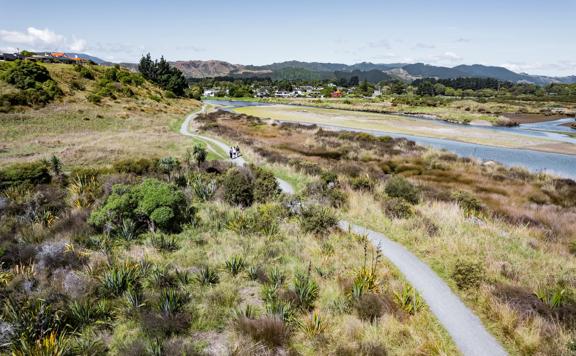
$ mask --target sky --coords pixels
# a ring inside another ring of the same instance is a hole
[[[364,61],[376,63],[420,62],[451,67],[461,64],[479,64],[503,66],[518,72],[557,76],[576,75],[576,0],[493,0],[471,1],[460,0],[344,1],[338,0],[246,1],[195,1],[101,0],[97,1],[37,0],[17,1],[0,0],[0,51],[13,51],[17,49],[84,52],[114,62],[137,62],[142,54],[150,52],[154,58],[162,55],[169,60],[223,60],[231,63],[260,65],[289,60],[313,61],[351,64]]]

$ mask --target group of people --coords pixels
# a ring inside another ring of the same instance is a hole
[[[240,150],[239,146],[232,146],[229,151],[229,155],[231,159],[234,159],[241,156]]]

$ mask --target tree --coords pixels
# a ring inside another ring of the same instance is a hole
[[[167,174],[169,180],[172,176],[172,172],[180,168],[180,164],[178,160],[176,158],[172,157],[163,157],[165,158],[161,158],[158,162],[158,168],[162,173]]]
[[[149,52],[147,55],[142,57],[139,64],[138,69],[145,79],[157,84],[165,90],[169,91],[178,96],[183,96],[188,86],[187,80],[179,69],[173,67],[165,60],[163,56],[158,60],[153,61]]]
[[[199,165],[204,162],[206,161],[207,156],[207,152],[206,148],[202,145],[198,143],[194,145],[192,153],[192,157],[197,164]]]

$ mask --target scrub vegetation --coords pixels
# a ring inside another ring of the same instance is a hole
[[[406,246],[429,264],[478,315],[510,352],[521,354],[568,354],[574,350],[576,303],[576,265],[574,261],[576,231],[573,222],[576,215],[576,182],[541,174],[533,174],[519,168],[507,168],[492,162],[483,164],[448,153],[424,149],[407,140],[373,136],[363,133],[327,131],[314,126],[267,121],[254,117],[224,112],[204,115],[198,122],[199,129],[225,137],[230,141],[251,146],[251,159],[274,167],[283,166],[297,179],[305,176],[308,183],[302,191],[320,203],[339,209],[341,217],[382,232]]]
[[[30,162],[56,155],[68,166],[88,164],[107,165],[112,161],[142,156],[159,157],[170,154],[183,155],[186,150],[192,148],[191,141],[176,132],[185,113],[197,110],[200,105],[196,100],[184,98],[174,98],[166,91],[144,79],[141,75],[122,68],[90,65],[42,64],[26,61],[0,62],[0,162],[0,166],[13,163]]]
[[[2,303],[0,310],[1,351],[17,355],[76,354],[161,355],[296,354],[382,354],[391,353],[456,354],[455,346],[416,293],[364,237],[341,231],[336,227],[338,211],[312,191],[294,196],[281,195],[275,178],[267,169],[256,166],[237,168],[225,162],[194,160],[188,165],[186,156],[156,159],[138,158],[116,162],[105,169],[88,167],[72,171],[56,157],[49,161],[8,166],[0,170],[0,276]],[[319,181],[319,187],[334,184],[338,178],[334,175]]]

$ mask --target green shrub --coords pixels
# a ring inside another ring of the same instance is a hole
[[[419,202],[419,190],[411,183],[407,180],[401,176],[393,176],[387,181],[385,189],[386,194],[391,197],[397,198],[401,198],[405,200],[410,203],[415,204]]]
[[[151,238],[152,245],[159,250],[164,251],[170,252],[175,251],[179,248],[176,236],[172,235],[166,235],[161,233],[159,234],[154,234]]]
[[[226,269],[234,276],[238,274],[244,269],[246,264],[244,258],[240,256],[235,256],[225,262]]]
[[[462,191],[452,193],[452,198],[457,202],[467,215],[474,215],[482,211],[483,207],[481,203],[475,196],[468,192]]]
[[[94,75],[92,71],[86,66],[82,65],[75,65],[74,67],[75,71],[79,73],[80,77],[85,79],[92,80],[94,79]]]
[[[337,225],[338,221],[333,212],[329,209],[325,207],[314,205],[303,208],[299,221],[301,227],[305,232],[319,234],[325,233]]]
[[[350,179],[350,184],[351,188],[355,190],[366,191],[372,191],[374,187],[374,182],[367,176],[362,176]]]
[[[466,289],[475,288],[479,287],[484,278],[484,270],[483,265],[479,262],[474,261],[470,261],[458,259],[455,265],[451,274],[452,279],[455,281],[459,289]]]
[[[102,96],[98,94],[92,93],[87,96],[87,100],[91,103],[95,104],[99,104],[102,100]]]
[[[217,184],[216,179],[208,175],[195,173],[188,176],[187,183],[189,187],[190,187],[195,198],[200,201],[203,202],[211,200],[214,196],[216,192],[217,188]]]
[[[95,323],[101,323],[108,320],[111,316],[111,312],[109,304],[104,300],[97,301],[89,299],[85,299],[83,300],[74,300],[68,305],[67,318],[67,322],[75,329],[80,329],[88,325]]]
[[[157,306],[160,312],[165,316],[174,315],[181,312],[190,299],[188,294],[178,291],[174,289],[163,289],[160,294]]]
[[[281,193],[280,189],[277,181],[275,177],[271,172],[258,167],[252,167],[251,168],[255,174],[254,184],[254,191],[253,193],[255,202],[265,202],[275,198]]]
[[[334,208],[340,208],[344,207],[347,203],[348,201],[348,197],[344,191],[340,189],[336,188],[332,188],[330,189],[326,189],[324,193],[325,198],[327,198],[329,204]]]
[[[18,93],[2,94],[2,107],[10,110],[10,106],[21,105],[43,105],[51,101],[62,94],[62,92],[55,82],[51,78],[47,69],[43,66],[36,63],[26,60],[22,61],[17,61],[10,63],[7,69],[3,72],[2,78],[8,83],[13,85],[22,91]]]
[[[193,160],[198,164],[200,164],[206,161],[208,153],[206,148],[203,144],[198,143],[194,145],[191,156],[192,156]]]
[[[19,163],[0,169],[0,190],[11,186],[23,184],[42,184],[51,182],[51,177],[49,173],[48,165],[44,162],[38,161],[39,162],[23,163]]]
[[[113,186],[112,194],[107,199],[103,206],[93,211],[89,219],[90,223],[95,226],[101,228],[108,224],[119,226],[123,220],[128,218],[137,221],[145,222],[152,231],[158,228],[164,231],[177,231],[185,220],[187,214],[186,201],[182,192],[173,185],[153,179],[147,179],[135,186],[117,185]]]
[[[196,279],[203,285],[209,285],[218,284],[219,282],[219,277],[216,271],[213,270],[208,267],[209,266],[205,266],[200,269],[196,276]]]
[[[180,169],[180,163],[176,158],[172,157],[164,157],[159,160],[158,159],[157,166],[158,170],[163,173],[168,175],[168,177],[171,177],[173,173]]]
[[[22,61],[17,60],[12,64],[4,74],[3,78],[6,82],[15,86],[20,89],[35,89],[39,83],[44,83],[51,79],[49,72],[45,67],[37,63],[26,60]]]
[[[307,273],[298,273],[295,278],[293,290],[296,296],[296,306],[304,310],[311,310],[315,301],[318,297],[319,293],[319,288],[317,283],[312,279],[311,280],[310,271]]]
[[[405,219],[410,217],[414,215],[414,210],[412,206],[406,200],[399,198],[392,198],[386,200],[383,204],[385,214],[391,218]]]
[[[138,265],[126,263],[121,265],[114,265],[107,269],[100,278],[101,286],[104,293],[110,296],[119,296],[130,289],[137,289],[139,286],[139,280],[141,275],[141,271]]]
[[[331,183],[335,184],[338,182],[338,178],[337,174],[331,171],[324,171],[320,176],[321,181],[326,185],[330,184]]]
[[[244,207],[248,207],[251,206],[254,200],[254,180],[251,174],[248,170],[241,168],[233,168],[228,170],[223,180],[224,196],[225,201],[232,205],[236,205]]]
[[[239,234],[244,236],[256,234],[257,235],[272,236],[278,233],[279,229],[279,221],[282,217],[283,211],[281,206],[274,204],[262,204],[235,214],[227,223],[227,228]]]
[[[154,159],[140,158],[135,158],[133,159],[126,159],[114,162],[113,165],[113,171],[120,173],[130,173],[138,175],[142,175],[148,173],[154,172],[156,168],[158,161]]]

